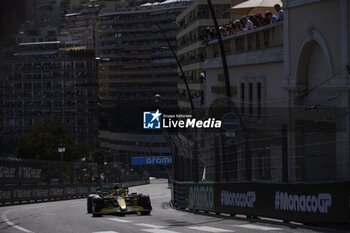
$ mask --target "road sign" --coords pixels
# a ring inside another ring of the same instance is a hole
[[[227,131],[234,131],[238,130],[241,124],[241,122],[240,118],[237,114],[233,113],[228,113],[223,116],[221,122],[222,120],[222,127]]]

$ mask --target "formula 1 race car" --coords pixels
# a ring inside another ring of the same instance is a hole
[[[150,215],[152,208],[149,196],[137,193],[128,194],[128,188],[121,188],[116,184],[115,187],[107,192],[97,192],[97,194],[90,194],[87,199],[87,209],[88,213],[92,213],[94,217],[102,216],[104,214],[116,214],[123,215],[127,213],[138,213],[138,212],[142,215]]]

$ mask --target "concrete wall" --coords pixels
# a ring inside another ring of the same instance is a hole
[[[331,53],[331,59],[334,64],[340,64],[340,41],[341,36],[340,27],[340,16],[339,1],[321,1],[314,4],[305,5],[293,8],[290,9],[289,15],[290,27],[289,26],[290,34],[290,57],[290,68],[292,72],[296,68],[298,55],[302,45],[308,34],[307,28],[311,27],[318,31],[324,38]]]
[[[281,60],[280,62],[268,63],[256,64],[250,65],[229,67],[230,82],[231,86],[237,88],[237,95],[232,99],[236,104],[240,103],[241,90],[240,89],[240,83],[243,82],[249,83],[250,82],[262,82],[263,86],[263,99],[266,107],[286,107],[287,101],[287,92],[281,88],[281,79],[283,75],[283,63]],[[205,105],[209,107],[214,100],[223,96],[222,94],[212,93],[212,86],[220,86],[224,87],[224,82],[218,80],[218,76],[223,74],[222,68],[218,68],[216,69],[206,69],[205,94]]]
[[[307,101],[303,100],[296,102],[296,91],[303,89],[309,90],[312,86],[308,86],[308,65],[311,55],[310,46],[310,42],[314,43],[312,46],[316,45],[321,47],[323,53],[327,60],[326,64],[329,71],[325,76],[320,78],[321,81],[331,79],[319,90],[313,91],[319,95],[319,100],[314,97],[314,104],[321,103],[321,105],[331,105],[335,107],[334,111],[345,110],[349,109],[349,94],[348,89],[349,85],[348,81],[349,75],[347,68],[349,64],[349,8],[349,2],[345,0],[307,0],[303,1],[297,0],[284,0],[285,12],[285,33],[284,55],[285,65],[284,74],[286,86],[288,88],[290,101],[289,106],[292,112],[295,107],[303,105],[313,105]],[[335,155],[334,160],[335,172],[333,179],[349,179],[349,117],[347,113],[346,115],[336,116],[336,120],[320,120],[326,123],[334,124],[336,131],[334,151],[328,154]],[[306,161],[309,154],[295,149],[290,149],[290,177],[293,181],[308,178],[304,176],[309,170],[318,172],[316,166],[306,167]],[[298,125],[297,120],[316,122],[315,117],[324,115],[322,111],[312,115],[308,114],[291,119],[290,126],[292,129]],[[289,139],[290,148],[294,148],[299,143],[304,140],[305,136],[303,132],[290,132]],[[322,98],[327,100],[329,96],[334,96],[333,102],[325,101],[321,101]],[[325,138],[320,137],[319,142],[325,141]],[[319,154],[319,152],[314,151],[311,153]]]

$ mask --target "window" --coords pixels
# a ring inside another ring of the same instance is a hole
[[[249,115],[251,116],[253,113],[253,83],[249,83]]]
[[[262,87],[260,82],[258,83],[257,84],[257,93],[256,91],[257,95],[257,114],[258,118],[261,118],[261,109],[262,93],[262,89],[261,89]]]
[[[241,83],[241,113],[243,116],[245,111],[244,110],[245,105],[244,107],[245,95],[245,84],[243,83]]]
[[[241,80],[240,87],[240,91],[241,111],[242,117],[245,114],[250,117],[256,116],[256,118],[261,119],[262,117],[262,103],[264,96],[263,97],[264,91],[263,93],[264,84],[263,86],[264,80],[264,78],[257,78],[253,77],[251,78],[245,78]]]

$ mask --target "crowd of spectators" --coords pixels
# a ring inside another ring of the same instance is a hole
[[[250,30],[260,27],[272,24],[283,21],[283,11],[280,5],[276,4],[274,7],[277,13],[277,15],[272,14],[272,12],[268,11],[265,14],[257,13],[254,15],[248,16],[244,16],[239,20],[232,20],[228,23],[219,27],[221,37],[223,37]],[[211,41],[209,40],[217,39],[217,33],[215,27],[208,27],[202,31],[204,42]]]

